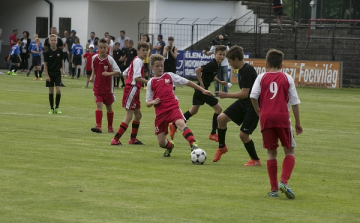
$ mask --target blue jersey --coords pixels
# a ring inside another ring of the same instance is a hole
[[[31,51],[33,47],[33,45],[36,45],[35,41],[31,41],[31,42],[29,46],[28,50]],[[42,46],[42,44],[40,41],[40,46]]]
[[[94,48],[94,53],[96,54],[97,53],[97,49],[99,48],[95,47]]]
[[[78,44],[74,44],[72,47],[72,51],[71,54],[76,55],[82,55],[83,53],[83,48],[82,46]]]
[[[15,55],[15,56],[19,54],[20,54],[20,47],[18,45],[14,45],[11,50],[10,55]]]
[[[33,46],[32,44],[32,47],[30,51],[33,51],[42,52],[42,44],[39,44],[39,51],[37,51],[37,47],[35,43]],[[39,53],[35,53],[31,52],[33,57],[39,57],[42,55]]]

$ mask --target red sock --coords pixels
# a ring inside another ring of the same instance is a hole
[[[183,137],[189,142],[190,148],[195,141],[196,141],[194,136],[192,132],[189,128],[186,127],[183,132]]]
[[[168,140],[167,139],[168,143],[167,144],[166,149],[170,150],[172,148],[173,144]]]
[[[283,162],[281,178],[281,181],[286,184],[287,184],[290,177],[295,164],[295,157],[291,155],[286,155],[283,161]]]
[[[113,121],[114,113],[112,110],[111,112],[107,112],[107,115],[108,127],[112,127],[113,125]]]
[[[118,140],[119,140],[126,130],[127,130],[128,126],[126,123],[122,122],[120,125],[120,126],[114,138]]]
[[[277,159],[270,159],[272,160],[267,160],[267,168],[270,181],[271,189],[271,191],[275,191],[274,190],[278,191],[278,187],[277,172]]]
[[[134,140],[136,139],[139,128],[140,122],[136,121],[133,121],[132,124],[131,139]]]
[[[102,120],[103,112],[99,110],[95,110],[96,124],[96,126],[101,128],[102,124]]]

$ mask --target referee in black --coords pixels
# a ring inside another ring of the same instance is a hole
[[[64,73],[64,67],[63,54],[62,49],[57,47],[57,35],[53,34],[49,35],[50,48],[44,52],[44,68],[46,76],[46,85],[49,89],[49,100],[51,111],[50,109],[49,114],[60,114],[62,113],[59,107],[61,96],[61,78]],[[56,86],[56,90],[55,109],[54,107],[54,86]]]

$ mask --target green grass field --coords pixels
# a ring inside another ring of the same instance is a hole
[[[95,124],[94,110],[95,106],[92,88],[84,89],[85,79],[72,80],[68,77],[62,80],[66,86],[62,91],[61,107],[63,115],[49,115],[48,91],[44,81],[32,81],[32,77],[21,74],[17,76],[0,75],[0,222],[8,223],[69,222],[227,222],[360,222],[360,167],[359,160],[360,126],[360,89],[342,89],[338,90],[305,88],[297,88],[301,100],[300,115],[304,133],[296,137],[296,164],[289,184],[297,197],[293,200],[288,200],[283,193],[277,199],[266,196],[270,189],[266,165],[266,152],[262,147],[261,135],[258,127],[252,136],[263,165],[259,167],[243,167],[249,158],[245,149],[239,138],[239,127],[232,123],[228,124],[227,139],[228,151],[217,164],[212,159],[218,144],[208,139],[213,111],[209,106],[203,106],[197,115],[191,118],[188,123],[200,145],[207,153],[208,159],[204,165],[193,165],[190,160],[190,147],[178,132],[175,136],[176,146],[170,158],[162,158],[163,150],[159,148],[153,128],[154,108],[145,107],[145,90],[141,92],[143,116],[138,137],[146,146],[126,145],[131,133],[129,128],[122,138],[123,146],[109,146],[113,135],[108,133],[97,134],[89,131]],[[184,113],[191,107],[193,89],[187,87],[175,89]],[[114,129],[118,128],[126,112],[121,108],[122,90],[116,89],[117,102],[113,104],[115,114]],[[232,103],[233,99],[220,99],[223,110]],[[280,177],[283,152],[279,150],[278,160]],[[236,92],[239,88],[234,85],[231,91]]]

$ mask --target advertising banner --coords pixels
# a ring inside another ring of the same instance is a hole
[[[286,73],[292,76],[295,82],[296,86],[305,86],[323,88],[332,88],[337,89],[342,87],[342,62],[328,61],[311,61],[289,60],[284,60],[283,65],[282,72]],[[254,67],[258,74],[266,72],[266,66],[265,68],[266,59],[246,59],[245,61]],[[234,83],[237,83],[237,79],[236,75],[232,75],[231,81]]]

